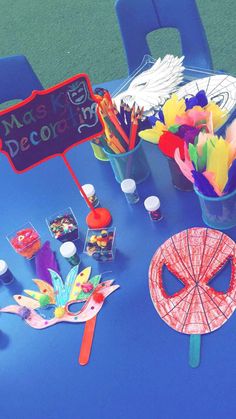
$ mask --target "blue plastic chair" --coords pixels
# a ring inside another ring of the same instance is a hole
[[[155,30],[163,28],[176,28],[179,32],[181,40],[183,54],[185,57],[185,65],[189,67],[197,67],[207,69],[213,69],[212,60],[205,32],[201,20],[195,0],[116,0],[115,6],[127,59],[129,74],[131,74],[140,64],[145,54],[151,55],[146,38],[147,34]]]
[[[25,56],[21,55],[15,55],[17,56],[12,56],[0,58],[0,103],[3,103],[7,101],[18,99],[22,100],[26,98],[31,94],[33,90],[42,90],[43,87]]]

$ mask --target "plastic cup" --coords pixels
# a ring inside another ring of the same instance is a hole
[[[108,161],[109,159],[104,152],[102,148],[102,147],[99,146],[95,144],[91,143],[90,143],[94,153],[95,158],[101,161]]]
[[[104,151],[108,157],[114,173],[116,179],[119,184],[125,179],[130,178],[134,179],[136,183],[140,183],[144,181],[149,175],[150,171],[142,146],[142,141],[139,142],[136,147],[132,150],[125,153],[115,154]]]
[[[208,197],[201,194],[194,186],[194,190],[199,199],[202,212],[202,218],[205,224],[210,227],[222,230],[229,229],[236,226],[236,190],[230,194],[219,197]]]
[[[19,254],[27,259],[31,259],[37,252],[41,247],[41,242],[40,237],[37,231],[30,222],[25,224],[25,225],[8,235],[7,234],[7,239],[15,251]]]
[[[167,158],[171,175],[173,186],[179,190],[184,191],[192,191],[193,189],[193,184],[184,176],[175,160],[171,158]]]
[[[115,233],[116,229],[113,227],[109,228],[103,229],[88,229],[87,232],[84,248],[84,253],[91,257],[99,262],[103,262],[112,261],[115,256]]]
[[[75,215],[70,207],[66,209],[56,213],[46,218],[46,222],[52,237],[62,242],[73,241],[78,239],[79,235],[78,224]]]

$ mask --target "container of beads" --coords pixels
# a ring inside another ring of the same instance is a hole
[[[100,262],[104,262],[113,260],[115,256],[115,228],[108,228],[106,229],[88,229],[87,232],[84,248],[84,253],[91,257]]]
[[[83,190],[85,194],[90,202],[94,207],[98,207],[100,203],[99,202],[94,186],[91,184],[84,184],[82,187]]]
[[[160,201],[158,197],[156,196],[149,196],[149,197],[145,199],[144,204],[146,210],[148,211],[150,219],[153,221],[159,221],[163,218],[162,215],[160,207]]]
[[[72,241],[77,240],[79,236],[78,225],[77,221],[73,212],[70,207],[45,219],[52,237],[62,242]]]
[[[40,248],[41,246],[41,242],[40,237],[38,233],[31,223],[27,223],[22,227],[16,230],[12,233],[7,236],[8,241],[16,252],[27,259],[31,259],[37,252]]]

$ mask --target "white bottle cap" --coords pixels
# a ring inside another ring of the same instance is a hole
[[[82,187],[83,190],[88,198],[93,196],[95,193],[95,189],[93,185],[91,184],[84,184]]]
[[[6,273],[8,269],[8,265],[7,264],[4,260],[0,260],[0,275],[2,275]]]
[[[144,205],[147,211],[152,212],[158,210],[160,207],[160,201],[158,197],[156,196],[150,196],[144,200]]]
[[[63,243],[60,247],[60,252],[62,256],[66,258],[70,258],[74,256],[75,255],[77,251],[76,247],[74,243],[70,241]]]
[[[126,179],[121,182],[121,188],[124,193],[134,193],[136,189],[136,184],[134,180],[132,179]]]

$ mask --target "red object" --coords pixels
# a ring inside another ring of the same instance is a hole
[[[179,148],[180,152],[181,159],[184,160],[184,147],[185,143],[184,140],[175,134],[171,132],[167,131],[165,131],[161,136],[159,140],[159,144],[158,145],[163,154],[165,154],[167,157],[174,158],[174,155],[177,148]]]
[[[95,213],[96,210],[95,209],[89,200],[76,176],[75,173],[72,168],[65,155],[64,153],[62,156],[63,160],[71,175],[78,188],[86,202],[90,209]]]
[[[203,334],[211,332],[222,326],[235,311],[236,289],[236,272],[235,268],[236,258],[235,254],[236,246],[234,241],[222,232],[206,228],[192,228],[187,230],[182,231],[168,239],[157,251],[154,256],[151,263],[149,273],[149,283],[150,291],[153,303],[161,318],[171,327],[179,332],[190,334]],[[217,291],[211,283],[212,278],[231,260],[232,266],[230,284],[227,292]],[[169,296],[165,290],[162,275],[164,266],[183,283],[183,289]]]
[[[105,298],[103,294],[98,292],[95,292],[93,296],[93,298],[96,303],[100,303],[104,301]]]
[[[135,143],[137,134],[138,126],[138,122],[136,118],[135,118],[133,122],[132,121],[131,130],[130,136],[129,149],[130,151],[134,149],[135,147]]]
[[[79,358],[78,361],[80,365],[85,365],[88,363],[90,356],[93,339],[96,322],[96,316],[94,316],[94,317],[86,322],[83,336],[82,341]]]
[[[95,209],[89,200],[75,174],[72,168],[65,155],[62,155],[63,160],[71,175],[78,188],[90,209],[91,209],[91,211],[86,218],[86,222],[89,227],[90,228],[94,229],[101,228],[108,226],[111,222],[112,218],[110,212],[105,208],[97,208]]]
[[[109,226],[112,220],[112,218],[110,212],[105,208],[95,208],[97,209],[91,212],[90,212],[86,218],[86,222],[90,229],[98,229]]]
[[[16,252],[25,257],[29,259],[31,259],[34,254],[39,250],[41,246],[41,242],[38,234],[34,229],[30,228],[26,228],[26,229],[19,230],[16,234],[10,241],[12,245]]]

